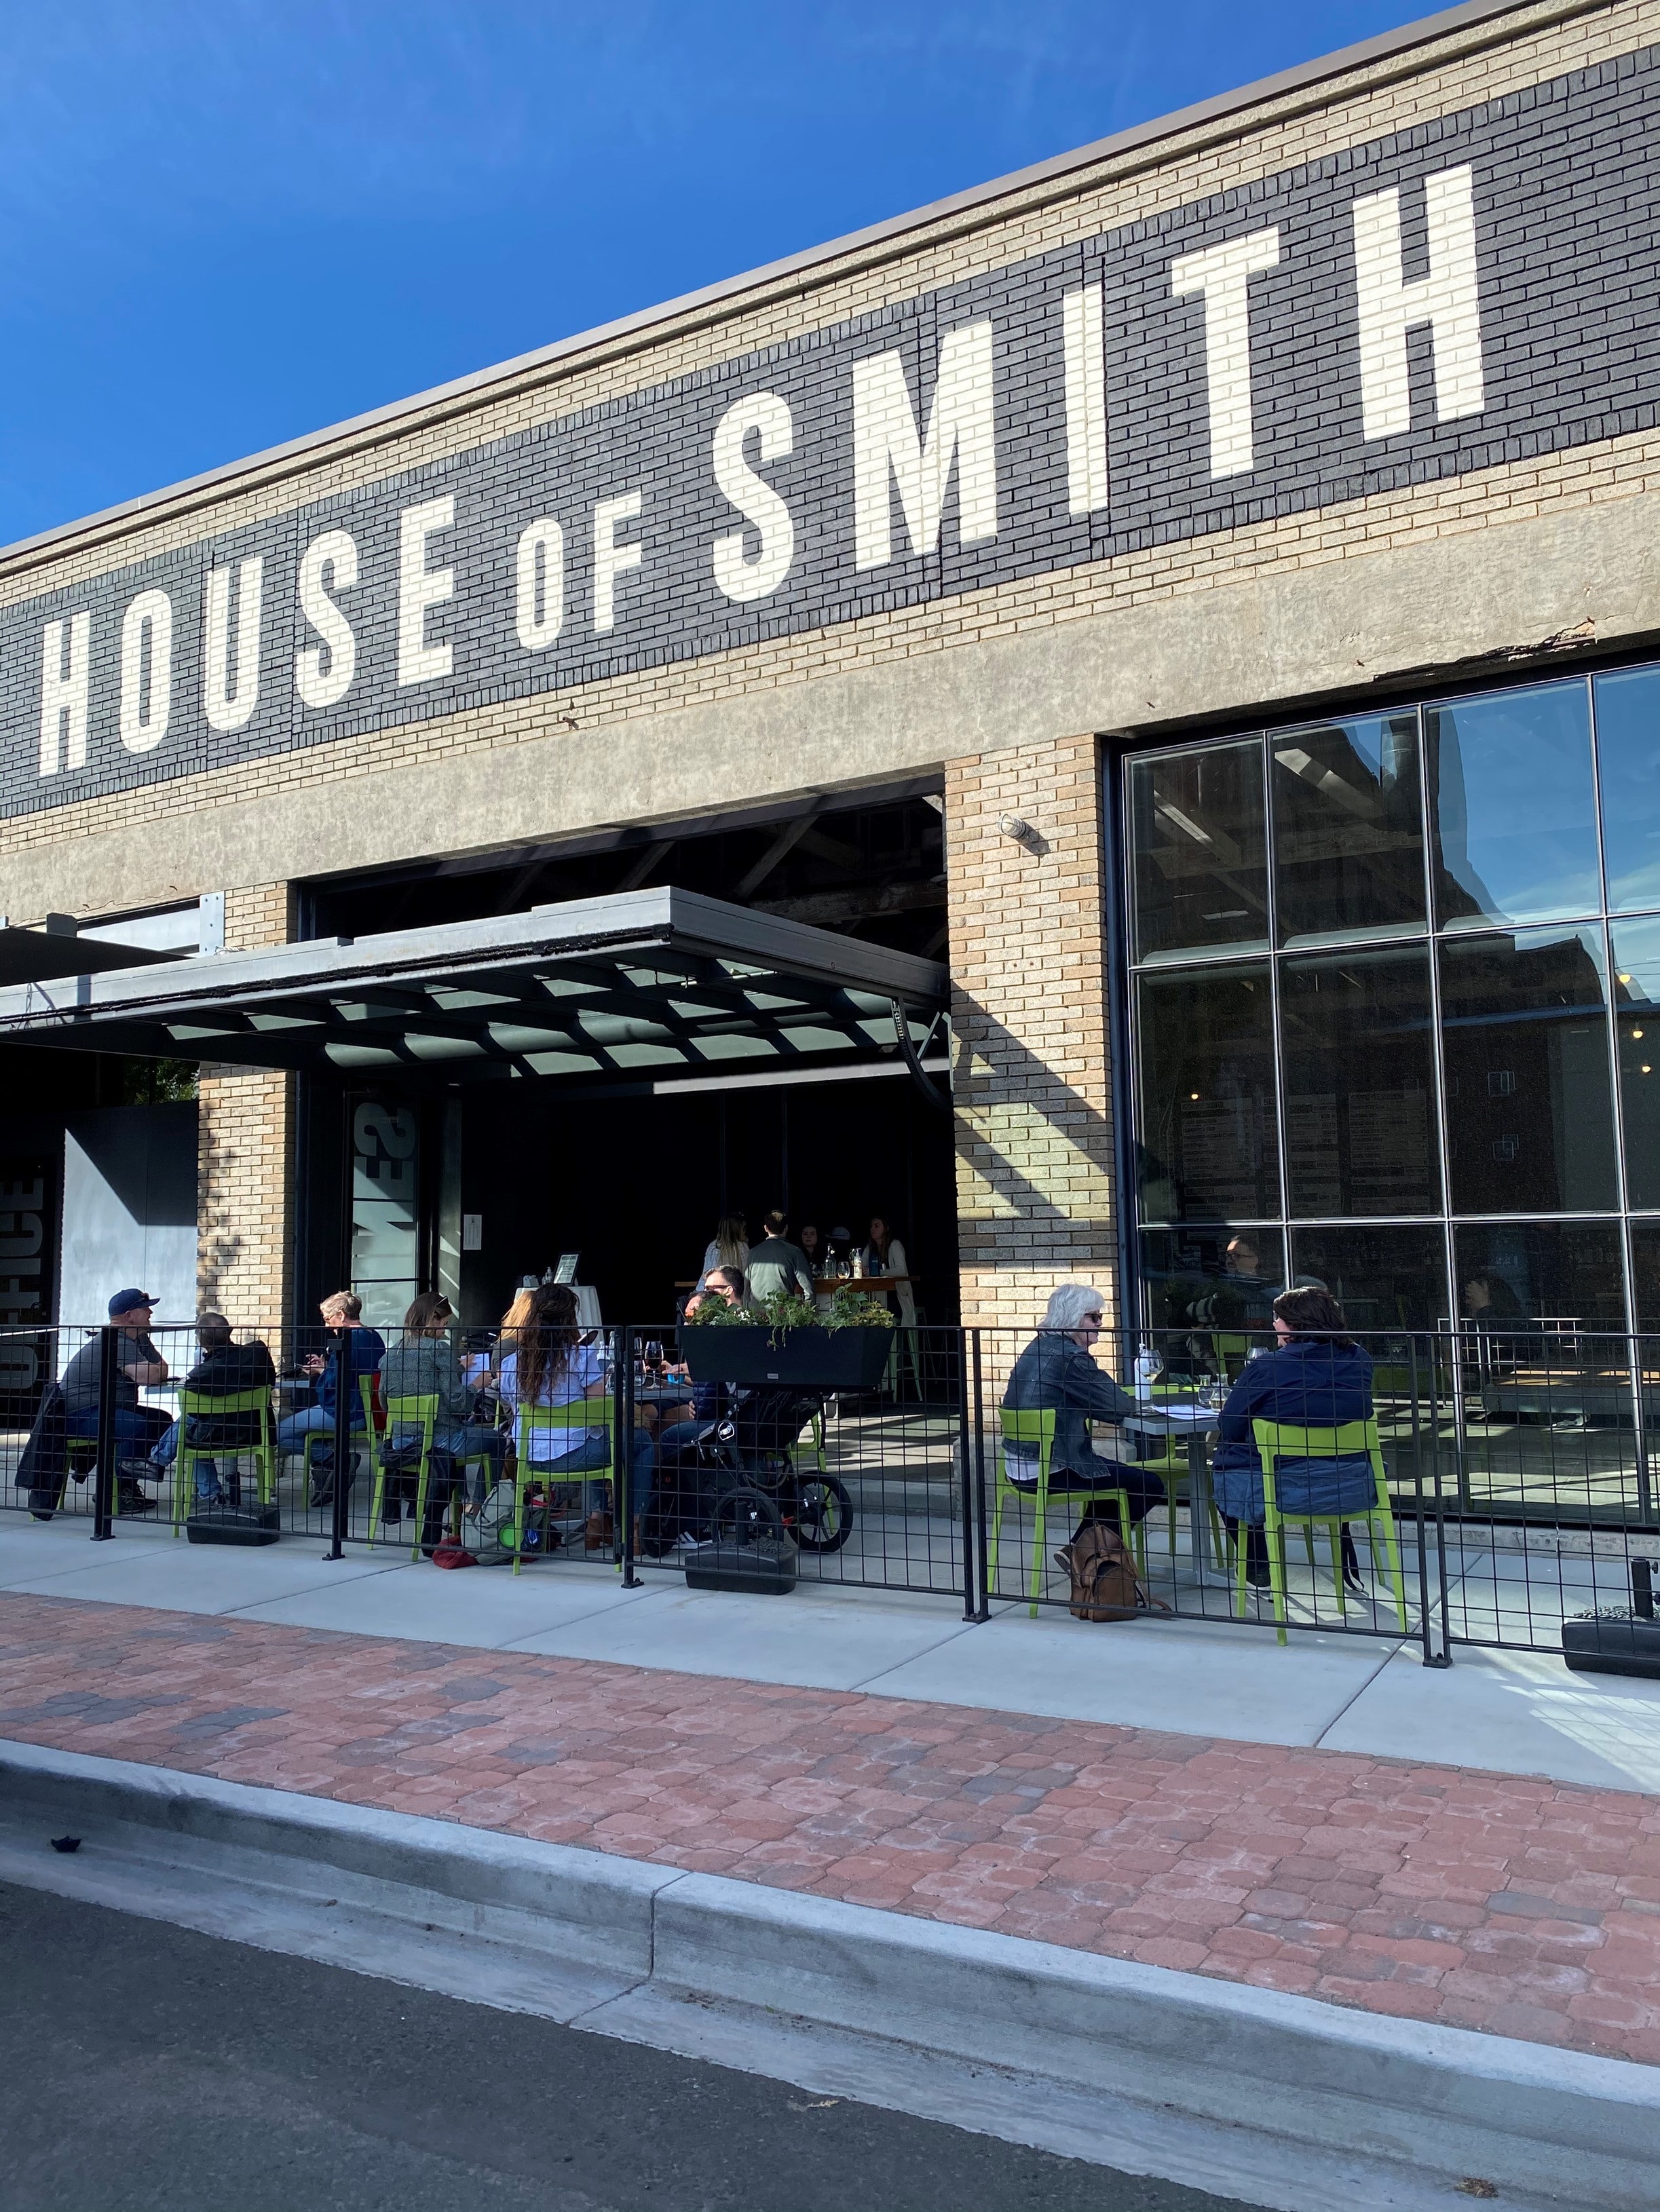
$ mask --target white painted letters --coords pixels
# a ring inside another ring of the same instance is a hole
[[[122,745],[135,754],[152,750],[166,735],[170,722],[172,674],[173,611],[169,595],[159,589],[149,589],[137,595],[125,610],[121,629],[119,729]]]
[[[1104,384],[1103,290],[1098,283],[1067,290],[1063,298],[1064,381],[1069,511],[1075,518],[1087,515],[1108,505],[1108,462]]]
[[[773,392],[759,392],[737,401],[721,417],[713,441],[713,471],[721,492],[760,534],[761,544],[754,559],[746,558],[745,533],[739,530],[715,539],[711,552],[715,583],[726,597],[739,605],[765,598],[779,588],[787,575],[795,551],[794,526],[787,505],[773,488],[748,465],[743,448],[751,430],[758,434],[758,459],[764,463],[790,454],[794,449],[794,425],[788,405]]]
[[[1414,283],[1402,281],[1399,191],[1395,187],[1355,201],[1353,210],[1364,436],[1371,441],[1404,434],[1412,428],[1407,335],[1411,327],[1427,323],[1432,326],[1437,420],[1443,422],[1483,411],[1484,386],[1471,168],[1466,164],[1431,175],[1424,183],[1430,271]]]
[[[946,491],[955,460],[958,480],[959,540],[964,545],[995,538],[998,531],[992,324],[985,319],[952,330],[941,340],[935,389],[925,433],[920,440],[900,354],[891,351],[856,362],[853,369],[856,568],[862,571],[892,560],[890,480],[897,483],[913,556],[931,554],[938,545]]]
[[[224,733],[240,729],[248,722],[257,704],[259,687],[262,609],[263,556],[242,559],[237,568],[237,626],[234,684],[230,644],[231,569],[228,567],[210,568],[205,581],[204,650],[204,712],[210,728]]]
[[[91,617],[89,610],[75,613],[70,619],[68,662],[64,666],[64,650],[65,624],[61,619],[47,623],[44,628],[40,735],[40,774],[43,776],[59,773],[63,766],[75,771],[86,763]]]
[[[450,641],[428,643],[425,627],[428,609],[453,598],[456,575],[453,567],[427,567],[428,538],[454,526],[454,495],[446,495],[403,511],[399,518],[398,684],[404,686],[447,678],[452,673],[453,653]]]
[[[615,580],[617,575],[640,568],[643,557],[641,543],[619,544],[617,538],[617,524],[640,516],[642,495],[636,490],[597,502],[593,513],[593,627],[596,634],[610,632],[615,624]]]
[[[527,652],[540,652],[556,642],[562,625],[564,609],[564,552],[562,532],[557,521],[544,517],[530,523],[519,538],[516,562],[516,629],[520,645]]]
[[[1211,477],[1214,479],[1250,472],[1254,465],[1248,289],[1250,276],[1276,266],[1280,259],[1279,231],[1271,227],[1176,259],[1171,271],[1172,296],[1181,298],[1200,292],[1204,297]]]
[[[316,710],[337,705],[350,688],[356,672],[356,637],[347,617],[331,596],[331,590],[349,590],[358,582],[358,551],[355,540],[346,532],[334,529],[319,537],[307,548],[299,567],[298,595],[301,611],[323,645],[301,649],[295,660],[295,686],[304,705]]]

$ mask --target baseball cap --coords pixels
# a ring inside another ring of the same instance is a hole
[[[129,1287],[119,1291],[109,1299],[107,1311],[111,1316],[141,1307],[155,1308],[159,1304],[155,1297],[136,1287]]]

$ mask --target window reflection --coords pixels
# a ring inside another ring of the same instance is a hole
[[[1197,749],[1191,753],[1133,764],[1130,775],[1130,818],[1137,957],[1144,960],[1211,947],[1267,948],[1268,925],[1262,742],[1256,740]]]
[[[1281,969],[1281,1024],[1285,1063],[1285,1115],[1291,1213],[1299,1216],[1413,1213],[1438,1210],[1440,1192],[1434,1101],[1429,957],[1427,950],[1401,952],[1289,959]]]
[[[1440,957],[1452,1210],[1456,1212],[1576,1212],[1613,1208],[1617,1200],[1601,927],[1594,929],[1529,933],[1442,945]]]
[[[1634,1221],[1631,1225],[1633,1290],[1637,1328],[1647,1335],[1660,1335],[1660,1221]],[[1651,1372],[1660,1367],[1660,1346],[1645,1346],[1643,1365]]]
[[[1660,921],[1616,923],[1612,931],[1618,1055],[1628,1203],[1633,1208],[1660,1209]]]
[[[1493,1334],[1538,1323],[1547,1331],[1623,1330],[1625,1324],[1618,1224],[1608,1222],[1466,1224],[1455,1230],[1455,1254],[1462,1328]]]
[[[1280,1212],[1269,980],[1268,967],[1252,964],[1141,978],[1138,986],[1139,1059],[1141,1079],[1140,1218],[1145,1221],[1248,1219]]]
[[[1479,927],[1493,922],[1546,921],[1602,910],[1596,838],[1587,685],[1574,682],[1482,696],[1425,710],[1425,737],[1438,921],[1444,928]]]
[[[1242,1363],[1253,1342],[1268,1340],[1272,1330],[1271,1299],[1286,1285],[1283,1235],[1278,1228],[1208,1227],[1146,1232],[1140,1241],[1147,1325],[1162,1333],[1158,1347],[1171,1368],[1213,1375],[1232,1370]]]
[[[1313,1277],[1324,1284],[1338,1298],[1352,1327],[1358,1331],[1429,1330],[1445,1324],[1447,1294],[1444,1231],[1438,1226],[1324,1226],[1293,1231],[1293,1262],[1299,1279]]]
[[[1660,907],[1660,670],[1645,669],[1596,678],[1595,684],[1597,757],[1602,801],[1603,836],[1609,907],[1614,910]]]
[[[1272,742],[1277,916],[1281,942],[1362,937],[1424,924],[1425,895],[1416,713],[1344,721],[1280,735]]]

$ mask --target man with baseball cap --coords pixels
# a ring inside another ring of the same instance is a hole
[[[157,1300],[143,1290],[131,1286],[118,1291],[108,1301],[109,1323],[119,1332],[115,1382],[114,1436],[120,1481],[119,1510],[125,1513],[149,1511],[154,1500],[138,1486],[140,1478],[155,1480],[155,1472],[149,1464],[148,1453],[172,1425],[170,1416],[161,1409],[140,1405],[139,1389],[167,1381],[167,1364],[148,1334]],[[60,1382],[70,1442],[96,1442],[101,1379],[101,1343],[95,1334],[70,1361]]]

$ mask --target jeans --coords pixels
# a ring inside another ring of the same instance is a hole
[[[117,1407],[113,1418],[113,1436],[118,1458],[146,1458],[159,1437],[173,1425],[159,1409],[140,1406],[137,1407]],[[96,1408],[82,1408],[70,1417],[66,1433],[70,1444],[96,1444]]]
[[[590,1469],[609,1464],[611,1455],[610,1437],[589,1436],[577,1447],[550,1461],[532,1460],[528,1471],[551,1482],[563,1482]],[[649,1504],[654,1480],[655,1447],[650,1433],[637,1428],[634,1432],[630,1463],[630,1510],[636,1517],[645,1512]],[[606,1503],[606,1485],[603,1482],[591,1482],[584,1486],[584,1504],[589,1512],[603,1510]]]
[[[276,1440],[279,1453],[286,1455],[303,1452],[307,1435],[326,1433],[332,1441],[336,1425],[334,1410],[314,1405],[286,1416],[277,1424]],[[364,1442],[365,1433],[360,1425],[354,1425],[352,1435],[354,1448]],[[326,1459],[313,1455],[313,1467],[331,1465],[331,1454]]]
[[[449,1453],[457,1463],[458,1473],[464,1455],[484,1455],[482,1461],[476,1460],[467,1474],[469,1492],[472,1504],[481,1504],[499,1477],[508,1441],[506,1431],[477,1424],[468,1424],[448,1428],[435,1427],[432,1450]],[[418,1441],[419,1431],[400,1425],[395,1433],[388,1430],[387,1442],[395,1445]]]
[[[210,1504],[223,1502],[224,1498],[216,1460],[198,1458],[193,1464],[193,1488],[197,1502]],[[159,1474],[173,1465],[177,1456],[180,1437],[180,1424],[175,1421],[149,1453],[150,1464]],[[238,1480],[234,1471],[237,1455],[235,1448],[223,1447],[226,1455],[231,1462],[233,1491]]]

